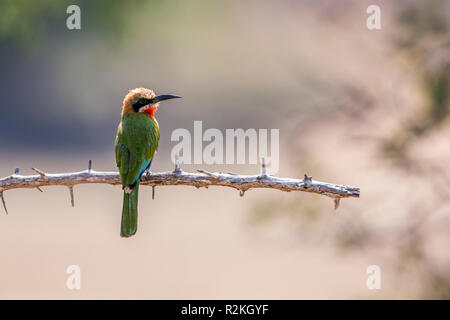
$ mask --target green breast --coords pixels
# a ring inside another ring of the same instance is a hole
[[[131,152],[136,153],[144,152],[150,141],[152,152],[151,157],[153,157],[153,152],[157,149],[159,140],[159,127],[157,121],[153,118],[143,113],[131,113],[126,115],[122,121],[122,134],[119,138],[120,142],[127,146]]]

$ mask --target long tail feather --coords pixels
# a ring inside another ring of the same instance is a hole
[[[124,195],[122,215],[121,228],[121,237],[130,237],[134,235],[137,231],[138,209],[137,210],[138,205],[138,201],[139,181],[133,189],[132,192],[128,194],[124,191]]]

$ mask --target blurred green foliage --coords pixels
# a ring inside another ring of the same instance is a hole
[[[445,14],[445,1],[441,0],[430,0],[426,1],[419,1],[406,6],[401,10],[398,16],[397,21],[401,28],[401,36],[396,40],[399,47],[413,50],[417,49],[418,45],[425,37],[446,36],[448,31],[447,18]]]
[[[96,0],[94,1],[85,0],[0,0],[0,11],[2,14],[2,19],[0,19],[0,42],[11,44],[23,48],[27,48],[32,45],[37,41],[40,41],[56,32],[66,32],[65,23],[68,16],[66,10],[69,5],[78,5],[81,9],[82,28],[93,28],[107,36],[111,36],[116,40],[126,33],[126,19],[133,19],[133,13],[144,5],[158,6],[158,2],[154,1],[150,2],[143,0],[130,0],[126,1],[116,0]]]
[[[33,1],[21,0],[2,0],[0,3],[0,11],[2,14],[2,19],[0,19],[0,40],[3,42],[13,43],[22,45],[26,44],[34,39],[34,35],[38,33],[42,34],[45,27],[48,24],[47,17],[55,14],[59,11],[65,12],[64,6],[69,2],[62,0],[37,0]]]
[[[432,124],[437,124],[444,120],[448,115],[449,112],[450,98],[449,94],[450,90],[450,71],[449,66],[443,66],[444,68],[436,72],[424,75],[424,80],[425,90],[428,97],[427,97],[430,102],[429,111],[429,117]]]
[[[431,0],[425,2],[419,1],[402,9],[397,19],[400,27],[400,31],[396,43],[398,48],[413,61],[422,83],[425,101],[422,110],[399,130],[383,147],[385,155],[391,158],[397,158],[403,167],[406,162],[405,153],[409,145],[417,138],[440,125],[450,116],[450,60],[448,54],[450,47],[450,37],[448,21],[446,14],[447,2],[440,0]]]

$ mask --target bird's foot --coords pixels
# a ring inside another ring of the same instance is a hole
[[[124,189],[124,190],[126,194],[130,194],[131,193],[133,189],[131,188],[129,187],[131,186],[126,186]]]

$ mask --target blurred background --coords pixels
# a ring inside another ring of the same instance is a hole
[[[273,1],[112,1],[0,0],[0,177],[10,175],[17,166],[22,174],[32,174],[31,166],[53,173],[84,170],[91,158],[96,171],[116,170],[113,148],[122,100],[129,89],[142,86],[154,89],[158,93],[182,94],[184,100],[164,103],[156,114],[161,128],[160,147],[151,171],[172,170],[170,134],[177,128],[193,129],[193,120],[203,120],[203,128],[280,128],[280,176],[301,178],[305,172],[318,180],[361,187],[361,198],[344,199],[336,212],[330,198],[304,193],[284,193],[274,190],[251,190],[241,199],[237,191],[218,187],[198,190],[190,187],[157,187],[155,200],[151,200],[151,188],[141,188],[139,231],[135,237],[125,240],[119,237],[122,190],[108,185],[81,185],[75,187],[75,207],[71,208],[67,188],[21,189],[5,192],[9,215],[0,214],[0,298],[121,299],[217,299],[450,298],[450,142],[450,2],[442,0],[402,1],[361,0]],[[184,165],[183,170],[224,170],[246,174],[259,173],[259,166],[224,166]],[[81,30],[66,29],[66,8],[72,3],[81,7]],[[66,289],[66,268],[70,265],[81,266],[81,290]],[[368,30],[366,8],[373,3],[381,7],[381,30]],[[368,290],[366,269],[370,264],[381,267],[381,290]]]

